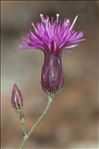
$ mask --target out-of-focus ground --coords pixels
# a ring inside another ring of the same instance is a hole
[[[2,149],[17,149],[20,143],[22,136],[20,125],[15,113],[12,107],[10,102],[12,86],[15,81],[20,88],[22,92],[24,99],[24,110],[26,117],[27,122],[26,123],[28,130],[44,108],[47,102],[47,96],[42,90],[40,83],[40,75],[44,57],[43,53],[38,50],[34,50],[26,52],[20,50],[17,46],[21,43],[19,37],[22,35],[26,35],[32,21],[34,22],[39,20],[39,14],[42,13],[55,16],[56,12],[60,14],[60,19],[67,17],[73,21],[73,19],[77,14],[79,15],[76,26],[75,25],[75,30],[84,31],[85,35],[86,41],[82,42],[77,48],[74,48],[72,53],[68,53],[64,52],[62,58],[63,67],[65,78],[65,83],[63,89],[61,89],[55,98],[53,105],[50,109],[45,119],[39,126],[39,127],[31,137],[27,143],[25,149],[85,149],[98,149],[98,132],[99,104],[98,106],[99,98],[99,73],[98,69],[99,65],[99,53],[98,49],[99,43],[98,35],[99,31],[99,1],[33,1],[2,1],[1,19],[2,35],[2,50],[1,54],[2,58],[1,60],[2,70],[1,68],[2,98],[1,104],[2,112]]]

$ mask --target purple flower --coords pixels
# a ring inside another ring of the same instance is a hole
[[[23,106],[23,100],[21,92],[17,86],[18,85],[14,84],[13,87],[11,99],[11,102],[13,107],[16,111],[21,109]]]
[[[68,49],[75,47],[82,41],[86,39],[83,38],[83,32],[75,32],[73,29],[73,28],[78,17],[77,15],[72,23],[70,23],[69,19],[65,19],[63,22],[59,21],[59,14],[56,14],[56,18],[55,20],[52,16],[51,19],[51,21],[48,16],[44,17],[43,14],[40,15],[41,21],[41,22],[35,24],[35,26],[33,22],[32,25],[34,32],[30,29],[28,34],[28,38],[27,39],[23,37],[21,39],[23,43],[23,45],[18,46],[22,49],[26,49],[28,50],[34,48],[42,50],[44,52],[45,56],[44,64],[42,68],[41,81],[42,87],[45,92],[55,93],[57,90],[63,86],[64,79],[63,74],[62,68],[61,57],[62,51],[68,51]]]

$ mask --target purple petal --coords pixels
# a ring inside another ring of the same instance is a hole
[[[74,44],[74,45],[67,46],[65,47],[66,49],[70,48],[74,48],[74,47],[78,46],[78,44]]]
[[[69,29],[69,32],[72,30],[75,24],[78,17],[78,15],[77,15],[74,20]]]

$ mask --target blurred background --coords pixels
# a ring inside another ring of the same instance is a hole
[[[1,56],[1,79],[2,87],[1,85],[2,97],[1,105],[2,111],[2,149],[17,149],[21,141],[22,136],[21,127],[18,119],[12,107],[10,102],[11,98],[11,94],[13,83],[17,83],[22,92],[24,99],[24,112],[26,116],[26,125],[27,129],[30,129],[32,124],[38,117],[44,108],[47,102],[47,96],[42,90],[40,82],[41,72],[44,56],[42,52],[35,49],[27,52],[21,51],[18,47],[19,43],[21,45],[20,36],[26,36],[27,33],[30,26],[31,22],[35,22],[40,20],[39,13],[43,13],[44,15],[55,16],[56,12],[60,14],[60,19],[69,18],[72,22],[77,13],[79,16],[77,22],[75,26],[75,30],[80,31],[84,31],[85,35],[86,41],[82,42],[78,47],[73,49],[72,53],[68,53],[64,52],[62,58],[63,67],[65,78],[65,82],[64,87],[60,90],[55,98],[53,105],[50,109],[46,117],[36,130],[27,143],[24,149],[88,149],[98,149],[98,130],[99,104],[98,106],[99,98],[98,100],[99,94],[99,73],[98,69],[99,65],[98,37],[99,29],[99,1],[1,1],[1,28],[2,32],[1,41],[1,49],[2,47]]]

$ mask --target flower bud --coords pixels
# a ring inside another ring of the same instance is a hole
[[[42,70],[41,82],[43,90],[48,93],[52,93],[52,94],[57,92],[57,90],[61,88],[63,85],[64,80],[61,61],[61,56],[58,54],[56,55],[52,53],[48,54],[47,55],[46,53],[45,58],[44,64]]]
[[[12,94],[11,101],[13,108],[17,111],[22,109],[23,105],[23,100],[21,92],[15,83],[13,86]]]

